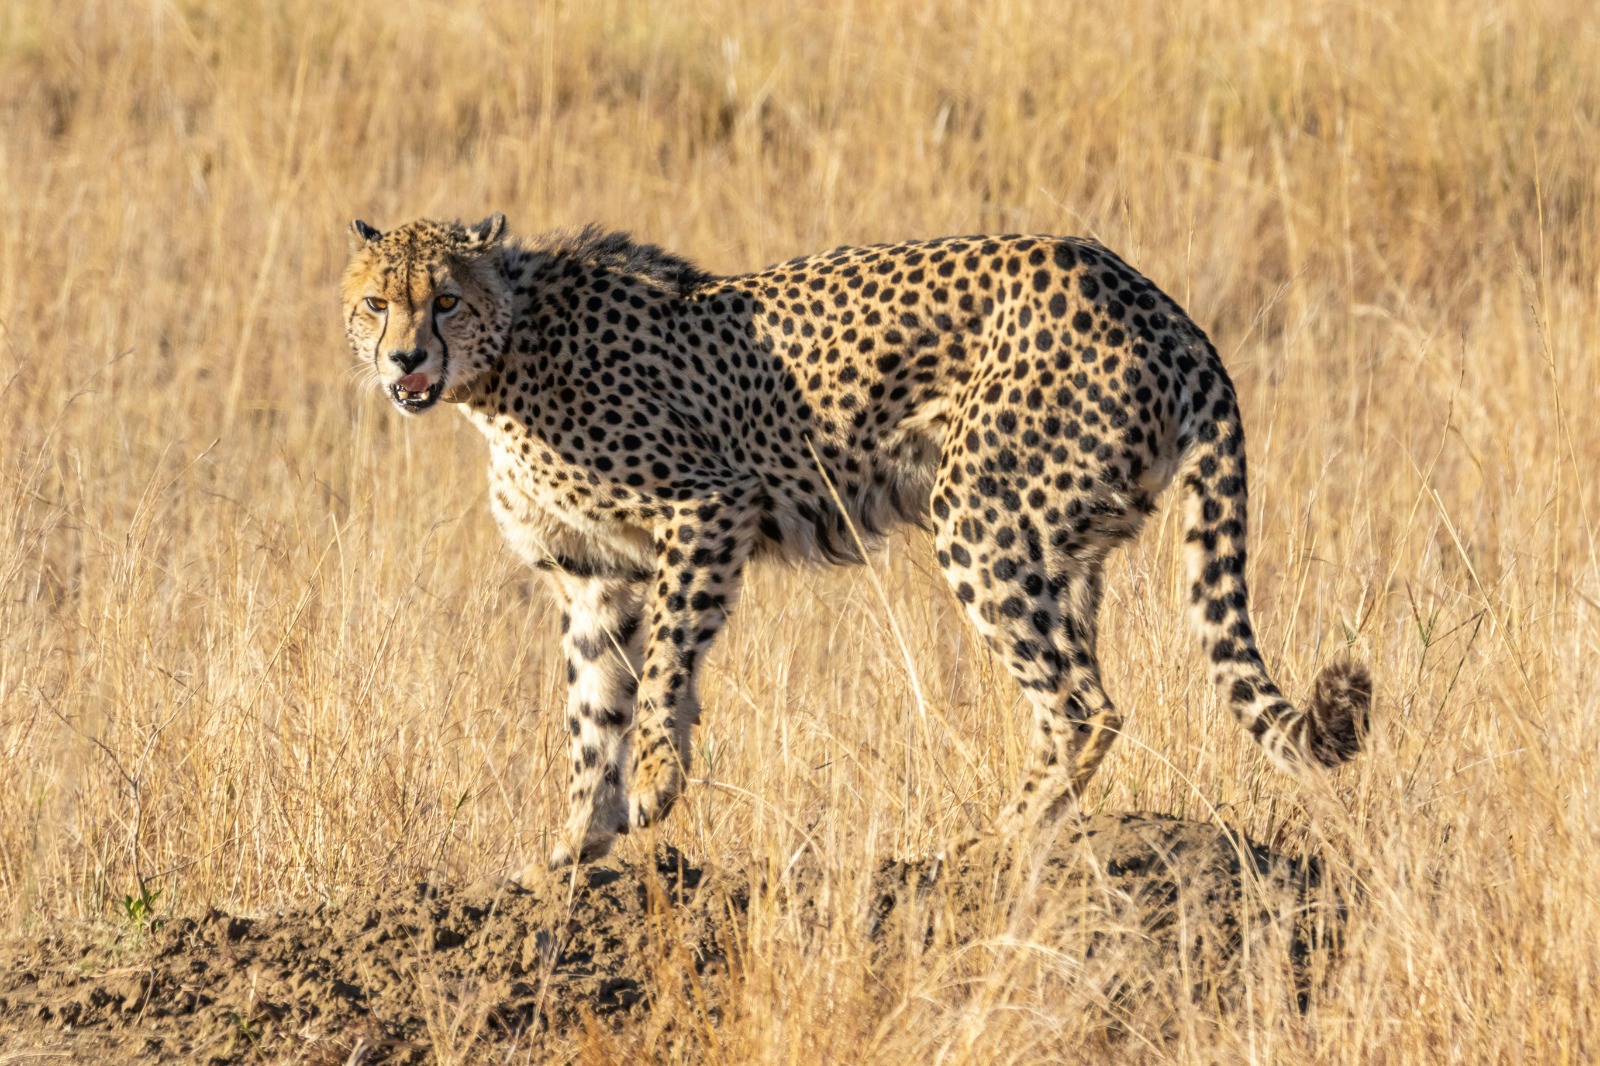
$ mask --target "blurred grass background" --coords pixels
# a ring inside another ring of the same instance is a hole
[[[1122,1019],[1131,1061],[1582,1061],[1594,1057],[1600,905],[1600,570],[1596,550],[1600,307],[1600,17],[1584,0],[973,2],[376,2],[254,4],[13,0],[0,11],[0,811],[0,927],[29,934],[109,912],[143,878],[173,910],[269,908],[429,877],[460,881],[501,873],[542,851],[562,812],[561,672],[549,602],[501,544],[485,505],[481,440],[453,416],[404,423],[376,394],[355,388],[334,290],[348,222],[507,212],[518,233],[597,220],[733,273],[838,244],[992,230],[1097,236],[1187,306],[1229,361],[1245,406],[1251,463],[1254,607],[1269,665],[1292,694],[1347,645],[1372,662],[1379,686],[1371,751],[1318,798],[1273,775],[1217,704],[1182,618],[1171,515],[1113,567],[1103,642],[1108,688],[1131,722],[1096,781],[1096,807],[1224,817],[1288,851],[1321,853],[1361,896],[1345,956],[1301,1014],[1287,966],[1263,965],[1247,1017],[1214,1017],[1191,1005]],[[1022,765],[1023,714],[1010,681],[969,638],[918,535],[896,539],[876,562],[886,601],[859,570],[760,572],[709,667],[699,772],[730,787],[697,787],[663,834],[708,861],[783,860],[810,838],[838,883],[839,915],[813,929],[780,909],[752,913],[747,998],[717,1037],[733,1061],[868,1057],[880,1062],[1073,1058],[1113,1008],[1095,978],[1027,956],[1024,942],[929,953],[912,973],[874,974],[848,904],[879,858],[926,852],[995,809]],[[922,707],[887,622],[891,610],[909,636]]]

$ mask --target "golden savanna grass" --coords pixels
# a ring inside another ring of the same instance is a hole
[[[833,884],[820,924],[756,904],[743,930],[742,983],[713,1038],[725,1061],[1074,1061],[1115,1016],[1125,1035],[1096,1054],[1170,1062],[1586,1062],[1600,1055],[1600,491],[1600,366],[1600,20],[1587,0],[809,2],[173,2],[10,0],[0,13],[0,927],[15,935],[104,918],[144,879],[162,911],[265,910],[430,878],[460,883],[499,874],[542,852],[563,815],[562,669],[547,595],[502,545],[486,507],[481,439],[452,413],[404,421],[350,367],[334,290],[349,222],[508,212],[515,232],[600,220],[730,273],[840,244],[965,232],[1026,231],[1095,235],[1170,292],[1210,331],[1240,387],[1251,459],[1251,578],[1264,655],[1292,695],[1346,647],[1372,664],[1378,687],[1370,751],[1316,790],[1275,775],[1219,704],[1184,621],[1173,514],[1165,509],[1112,568],[1102,645],[1110,693],[1130,714],[1090,805],[1222,819],[1292,854],[1318,853],[1353,900],[1344,949],[1299,1005],[1287,965],[1255,965],[1240,1009],[1126,1014],[1080,963],[1031,950],[1026,926],[921,956],[903,973],[873,973],[856,912],[867,872],[884,857],[925,853],[992,812],[1020,773],[1026,732],[1017,689],[963,626],[920,534],[894,538],[869,570],[759,570],[708,668],[695,786],[661,833],[699,861],[783,863],[808,843]]]

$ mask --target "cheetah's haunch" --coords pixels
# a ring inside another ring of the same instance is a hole
[[[548,578],[566,608],[562,628],[570,682],[571,814],[552,865],[603,856],[617,833],[662,818],[680,793],[699,710],[695,679],[707,648],[733,609],[747,563],[762,556],[847,563],[861,559],[853,528],[869,541],[898,523],[932,525],[938,562],[977,629],[1022,685],[1037,726],[1032,767],[995,826],[1003,836],[1061,816],[1082,792],[1123,722],[1099,681],[1096,620],[1107,553],[1136,534],[1163,487],[1180,478],[1192,612],[1212,669],[1235,715],[1278,766],[1337,765],[1359,751],[1372,696],[1364,667],[1340,662],[1325,668],[1304,711],[1289,704],[1264,669],[1247,612],[1245,440],[1231,382],[1207,336],[1161,291],[1096,242],[1056,237],[970,237],[837,250],[739,277],[713,277],[658,249],[596,230],[509,241],[498,214],[474,226],[419,220],[385,234],[357,221],[344,286],[347,336],[358,359],[370,360],[390,401],[409,415],[452,401],[488,438],[492,508],[509,543]]]

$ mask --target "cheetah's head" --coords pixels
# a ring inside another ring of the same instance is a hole
[[[371,363],[381,388],[404,413],[421,413],[441,400],[465,401],[475,380],[497,362],[504,350],[511,319],[511,293],[503,265],[504,215],[495,214],[474,225],[418,220],[383,233],[357,219],[351,226],[351,258],[342,282],[347,337],[356,359]]]

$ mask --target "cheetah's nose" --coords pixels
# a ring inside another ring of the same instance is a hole
[[[402,370],[409,373],[422,363],[427,355],[421,348],[414,348],[409,350],[399,350],[391,351],[388,358]]]

